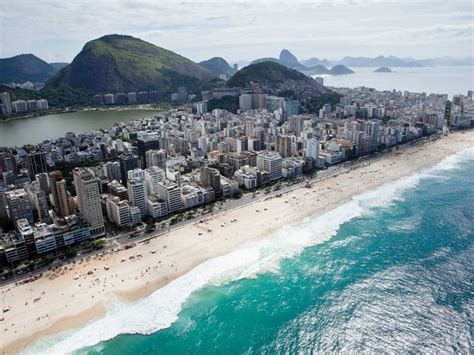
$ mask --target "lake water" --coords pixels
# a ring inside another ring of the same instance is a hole
[[[460,67],[433,67],[411,68],[391,68],[393,73],[374,73],[375,68],[350,68],[355,72],[354,74],[334,76],[324,75],[324,84],[327,86],[355,88],[361,86],[371,87],[380,90],[390,90],[395,89],[404,91],[448,94],[450,98],[454,95],[462,93],[466,95],[468,90],[474,90],[474,67],[470,66],[464,66]]]
[[[145,110],[107,110],[105,111],[82,111],[67,113],[47,115],[43,116],[0,122],[0,147],[5,146],[10,147],[17,146],[21,146],[25,144],[35,144],[47,139],[58,138],[69,132],[81,133],[102,128],[106,129],[111,127],[118,122],[129,122],[133,120],[151,116],[157,113],[157,111]]]

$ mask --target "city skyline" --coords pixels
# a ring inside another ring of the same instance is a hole
[[[113,3],[102,1],[91,2],[83,0],[67,4],[49,0],[38,4],[31,1],[0,4],[0,25],[2,29],[2,45],[0,49],[0,57],[9,57],[24,53],[32,53],[49,62],[63,61],[70,62],[87,41],[112,33],[128,34],[176,52],[195,61],[200,61],[216,56],[222,56],[230,62],[255,59],[260,57],[277,56],[281,48],[289,48],[299,59],[318,58],[337,59],[347,56],[359,56],[374,57],[380,55],[421,58],[447,56],[462,58],[470,56],[474,31],[472,3],[468,1],[440,2],[418,1],[414,3],[405,1],[384,2],[374,1],[322,1],[314,2],[302,1],[287,3],[268,1],[230,3],[223,1],[194,3],[186,1],[157,4],[147,1],[138,2],[120,1]]]

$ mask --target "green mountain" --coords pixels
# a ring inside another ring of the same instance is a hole
[[[53,63],[49,63],[49,65],[53,67],[56,71],[57,72],[62,69],[68,65],[69,65],[69,63],[63,62],[55,62]]]
[[[224,59],[220,57],[214,57],[210,59],[205,61],[200,62],[199,65],[200,65],[205,68],[209,71],[216,76],[219,76],[220,74],[224,74],[229,77],[235,74],[236,70],[228,64],[228,62]]]
[[[54,87],[69,86],[75,88],[84,88],[97,93],[137,91],[135,90],[157,90],[164,94],[172,93],[180,86],[186,86],[191,92],[201,85],[203,79],[211,78],[212,74],[206,69],[188,59],[168,50],[130,36],[113,34],[105,36],[87,43],[74,59],[71,64],[64,68],[47,83],[47,87]]]
[[[0,59],[0,83],[9,83],[13,82],[18,83],[22,83],[27,81],[36,82],[45,82],[57,72],[54,67],[32,54],[23,54],[8,58]]]
[[[353,71],[344,65],[340,64],[338,65],[336,65],[330,69],[330,74],[333,75],[340,75],[351,74],[355,72]]]
[[[270,61],[265,62],[261,62],[247,66],[238,71],[238,72],[227,81],[227,86],[232,87],[243,87],[247,86],[252,82],[257,82],[263,85],[274,86],[272,85],[283,84],[287,81],[291,80],[295,81],[308,82],[308,83],[315,80],[298,71],[288,68],[283,65]]]

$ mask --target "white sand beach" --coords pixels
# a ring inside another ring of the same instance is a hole
[[[4,354],[20,351],[41,337],[81,326],[106,312],[106,303],[115,299],[131,301],[144,297],[207,260],[230,253],[250,241],[268,237],[283,227],[300,223],[306,217],[326,212],[348,201],[354,196],[384,184],[416,173],[439,162],[444,158],[461,150],[474,147],[474,130],[463,133],[453,133],[434,142],[409,149],[400,154],[396,154],[373,162],[369,165],[313,184],[311,188],[299,188],[270,199],[263,200],[223,213],[204,222],[191,224],[162,236],[153,239],[148,243],[140,243],[133,248],[110,254],[95,257],[63,267],[59,270],[46,272],[39,280],[18,286],[11,284],[0,289],[1,307],[11,307],[8,312],[1,314],[4,318],[0,323],[0,348]]]

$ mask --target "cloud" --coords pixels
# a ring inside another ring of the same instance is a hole
[[[223,56],[231,61],[267,56],[276,56],[282,47],[290,48],[299,58],[318,57],[337,58],[346,55],[370,55],[389,54],[407,56],[428,56],[449,55],[463,57],[471,54],[473,46],[472,25],[473,9],[470,1],[387,1],[342,0],[332,1],[275,1],[266,0],[246,1],[186,1],[76,0],[72,1],[50,0],[17,0],[0,2],[0,56],[5,57],[27,52],[31,52],[50,61],[71,61],[86,41],[111,33],[130,34],[177,52],[194,60],[201,60],[214,56]]]

